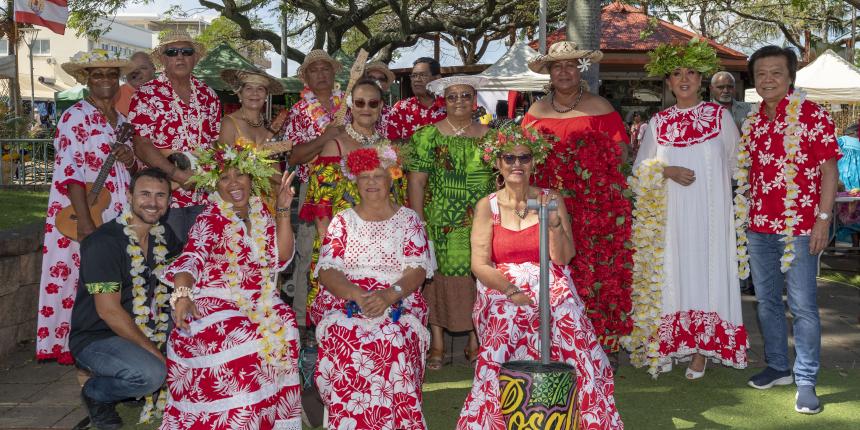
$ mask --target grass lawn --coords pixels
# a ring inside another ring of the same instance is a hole
[[[827,280],[854,287],[860,289],[860,274],[856,274],[848,272],[843,272],[831,270],[822,270],[820,277]]]
[[[860,410],[860,370],[822,370],[816,391],[824,404],[823,412],[814,416],[801,415],[793,410],[794,386],[776,387],[769,390],[757,390],[746,386],[746,380],[759,369],[733,370],[720,367],[708,370],[704,379],[691,382],[684,379],[682,367],[653,381],[643,370],[624,367],[616,377],[616,400],[626,429],[641,430],[686,429],[741,429],[774,430],[796,429],[855,430],[859,428],[857,415]],[[472,369],[464,366],[447,366],[441,371],[428,373],[424,388],[424,412],[430,430],[453,430],[472,380]],[[120,410],[126,422],[135,422],[138,410],[124,407]],[[154,425],[126,426],[138,429],[153,429],[158,426]]]
[[[33,191],[4,189],[0,189],[0,230],[7,229],[32,223],[37,221],[44,220],[46,212],[49,193],[46,191]]]

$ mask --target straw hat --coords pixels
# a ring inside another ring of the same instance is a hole
[[[549,47],[547,54],[539,56],[529,62],[528,66],[531,71],[543,74],[548,74],[548,64],[556,61],[578,59],[582,59],[591,63],[597,63],[603,58],[603,53],[598,50],[584,50],[578,49],[577,44],[571,41],[558,41]]]
[[[304,75],[304,71],[312,64],[319,61],[323,61],[328,62],[332,67],[335,74],[341,69],[342,65],[328,54],[325,50],[320,49],[316,49],[311,51],[306,55],[302,64],[298,69],[297,72],[298,77],[303,81],[305,81]]]
[[[378,61],[373,61],[375,62],[370,62],[366,64],[365,69],[365,74],[370,71],[373,70],[381,71],[387,78],[389,84],[394,82],[395,76],[388,67],[385,63]]]
[[[476,90],[485,85],[489,81],[487,78],[475,75],[456,75],[437,79],[427,84],[427,90],[439,96],[444,95],[444,92],[448,87],[456,85],[466,85],[471,87]]]
[[[278,95],[283,93],[284,89],[282,83],[273,77],[261,70],[255,68],[246,70],[242,69],[224,69],[220,74],[221,78],[232,88],[234,92],[238,92],[243,84],[248,83],[256,83],[265,86],[270,95]]]
[[[159,44],[153,49],[151,57],[156,64],[160,64],[160,58],[165,47],[170,44],[177,43],[190,43],[195,50],[195,55],[199,58],[205,57],[206,49],[204,45],[194,40],[186,31],[182,30],[171,29],[164,32],[159,35]]]
[[[89,52],[80,51],[73,56],[70,61],[62,64],[61,66],[64,71],[75,78],[76,81],[84,85],[87,85],[88,73],[85,69],[96,68],[118,68],[122,76],[134,70],[135,65],[118,52],[112,52],[101,49],[96,49]]]

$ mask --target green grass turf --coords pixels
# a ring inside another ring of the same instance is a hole
[[[827,280],[854,287],[860,289],[860,274],[853,273],[849,272],[843,272],[832,270],[822,270],[820,277]]]
[[[0,230],[7,229],[32,223],[37,221],[44,220],[46,211],[49,193],[45,191],[28,191],[20,190],[0,189]]]
[[[684,429],[726,429],[791,430],[795,429],[854,430],[860,429],[860,369],[842,370],[825,369],[821,373],[816,390],[824,405],[823,413],[809,417],[793,411],[794,386],[775,387],[769,390],[757,390],[746,386],[746,380],[760,369],[733,370],[721,367],[709,369],[703,379],[695,381],[685,381],[682,366],[654,380],[644,371],[624,366],[616,377],[616,401],[626,429],[639,430]],[[453,430],[472,380],[472,369],[465,366],[445,366],[442,371],[428,372],[424,388],[424,412],[430,430]],[[120,412],[126,422],[135,422],[139,410],[121,406]],[[157,425],[126,426],[136,429],[157,429]]]

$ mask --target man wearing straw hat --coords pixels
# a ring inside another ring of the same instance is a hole
[[[73,364],[68,344],[71,315],[78,283],[80,254],[79,242],[95,230],[97,226],[118,216],[123,210],[127,202],[126,193],[130,178],[129,171],[137,167],[131,148],[124,142],[117,144],[119,128],[126,122],[125,117],[114,109],[112,102],[119,89],[119,77],[131,70],[132,64],[114,52],[95,50],[91,52],[79,52],[62,65],[63,70],[88,87],[89,95],[62,113],[54,142],[56,153],[46,221],[40,287],[36,356],[38,360],[56,360],[62,364]],[[112,152],[117,161],[110,169],[103,188],[109,192],[110,203],[96,220],[91,215],[87,198],[86,184],[95,182],[103,165]],[[71,205],[77,216],[75,241],[61,234],[57,227],[57,216],[60,210]]]
[[[304,84],[300,100],[291,108],[288,119],[284,126],[284,137],[293,142],[293,149],[288,162],[292,165],[299,165],[299,177],[302,181],[299,193],[298,202],[304,202],[307,191],[308,170],[305,164],[309,162],[321,152],[326,142],[345,132],[343,127],[328,126],[334,120],[336,112],[343,106],[344,96],[340,90],[335,88],[335,75],[342,65],[323,50],[313,50],[306,55],[298,71],[298,76]],[[307,277],[310,265],[312,245],[316,231],[313,224],[302,222],[297,224],[296,264],[288,283],[295,286],[294,305],[297,319],[300,325],[305,323],[308,283]]]
[[[171,180],[180,185],[173,192],[173,197],[166,223],[183,243],[186,239],[187,233],[206,202],[205,193],[194,190],[188,181],[192,174],[191,169],[183,169],[182,162],[176,165],[172,162],[183,155],[192,160],[190,153],[200,149],[208,149],[218,138],[221,113],[221,104],[215,92],[203,82],[192,76],[193,68],[205,53],[205,48],[183,31],[171,30],[161,36],[159,45],[153,50],[152,59],[164,68],[164,73],[140,87],[133,97],[130,105],[129,120],[135,127],[134,149],[137,156],[149,166],[158,168],[167,173]]]

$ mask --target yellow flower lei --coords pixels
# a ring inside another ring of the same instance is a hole
[[[154,310],[146,305],[147,296],[146,281],[141,275],[145,270],[145,260],[136,232],[129,224],[132,216],[130,211],[126,210],[117,218],[117,222],[123,226],[123,232],[131,241],[125,250],[131,258],[131,266],[134,322],[140,331],[160,349],[166,341],[169,317],[166,311],[169,298],[168,289],[163,283],[158,282],[155,289]],[[166,242],[164,237],[165,227],[157,224],[149,230],[155,240],[155,245],[153,249],[153,255],[156,266],[155,272],[161,271],[167,258],[167,251]],[[155,402],[152,394],[145,397],[145,404],[140,414],[139,423],[149,423],[154,412],[160,416],[164,409],[166,402],[167,390],[162,387]],[[151,311],[156,322],[154,330],[148,326]]]
[[[662,290],[664,283],[664,259],[667,194],[666,180],[663,175],[664,162],[653,158],[644,161],[636,168],[634,175],[628,178],[629,186],[636,196],[636,203],[633,212],[632,234],[631,239],[634,246],[632,299],[634,304],[632,315],[635,320],[631,334],[622,338],[622,345],[631,352],[629,361],[636,367],[648,366],[648,372],[656,379],[659,365],[659,338],[658,334],[662,311]]]
[[[799,187],[794,180],[798,172],[798,168],[795,159],[800,149],[800,142],[802,131],[800,120],[801,106],[807,95],[800,90],[796,90],[788,97],[783,144],[787,156],[783,169],[786,191],[786,195],[783,200],[784,208],[782,214],[785,218],[785,224],[782,232],[785,251],[780,259],[781,265],[780,269],[783,274],[788,271],[795,256],[794,229],[797,224],[796,200],[799,194]],[[760,122],[759,112],[754,110],[750,112],[742,128],[742,136],[738,151],[738,169],[734,176],[738,186],[734,196],[736,225],[738,267],[740,279],[747,279],[750,273],[747,231],[749,224],[749,203],[747,194],[751,187],[749,181],[749,170],[751,166],[751,156],[750,152],[752,125]]]
[[[225,276],[230,291],[239,308],[257,327],[256,331],[261,336],[261,346],[258,352],[260,358],[269,365],[283,369],[289,369],[291,365],[289,359],[289,344],[286,338],[286,327],[274,308],[273,299],[276,295],[275,274],[269,268],[266,231],[266,222],[262,214],[263,207],[262,200],[256,196],[252,196],[250,202],[249,216],[251,225],[250,235],[253,249],[260,267],[262,279],[262,285],[259,298],[256,302],[249,300],[242,293],[240,274],[242,270],[237,259],[242,247],[237,240],[228,241],[226,256],[230,266]],[[223,200],[216,192],[209,196],[218,206],[224,216],[231,221],[224,233],[227,237],[238,238],[240,221],[231,204]]]

